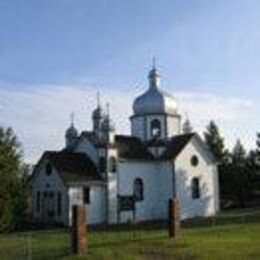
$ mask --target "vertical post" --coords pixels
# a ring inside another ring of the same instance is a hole
[[[85,206],[79,205],[73,205],[72,212],[72,230],[71,234],[72,238],[71,242],[72,252],[78,254],[85,254],[87,251],[87,234],[86,215],[86,211]]]
[[[175,198],[169,200],[169,214],[168,227],[169,237],[175,237],[179,234],[180,230],[180,212],[179,203],[177,199]]]

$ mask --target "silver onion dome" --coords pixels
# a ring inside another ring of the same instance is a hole
[[[150,71],[148,79],[149,79],[149,89],[143,94],[135,99],[133,106],[134,113],[135,115],[156,114],[166,114],[164,113],[176,115],[177,114],[178,106],[176,99],[172,96],[171,95],[164,92],[160,89],[160,77],[154,65],[151,71]]]
[[[106,117],[103,121],[101,127],[103,131],[115,131],[115,126],[112,120],[107,116]]]
[[[105,113],[101,106],[99,104],[96,109],[93,111],[92,116],[93,119],[100,119],[105,117]]]
[[[78,137],[78,132],[76,128],[75,129],[73,122],[71,125],[66,131],[65,137],[68,139],[73,139]]]

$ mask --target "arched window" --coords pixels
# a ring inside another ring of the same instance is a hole
[[[195,155],[194,154],[191,158],[191,165],[195,167],[199,164],[199,160],[197,156]]]
[[[60,216],[61,216],[62,210],[62,194],[59,190],[58,192],[57,195],[57,215]]]
[[[101,173],[105,172],[106,168],[106,161],[104,157],[100,157],[99,162],[99,170]]]
[[[200,186],[199,179],[200,178],[196,177],[192,179],[192,198],[195,199],[199,199],[200,197]]]
[[[46,176],[47,174],[48,176],[51,175],[52,171],[52,165],[49,163],[47,163],[45,167]]]
[[[109,160],[109,171],[113,173],[116,172],[117,168],[117,167],[116,163],[117,165],[116,158],[114,157],[110,157]]]
[[[159,137],[161,134],[161,123],[158,119],[154,119],[153,121],[152,119],[151,126],[151,136],[154,137]]]
[[[41,195],[40,191],[37,191],[36,207],[36,210],[39,214],[40,210],[40,207]]]
[[[142,179],[138,178],[137,177],[134,181],[133,186],[133,194],[136,202],[137,201],[142,201],[144,197],[144,192],[143,183]]]

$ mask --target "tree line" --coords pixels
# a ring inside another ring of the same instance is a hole
[[[0,232],[11,231],[9,230],[19,229],[28,221],[29,215],[29,191],[28,170],[27,166],[23,163],[22,158],[22,153],[21,146],[11,128],[6,128],[0,127]]]
[[[256,134],[256,148],[247,152],[240,139],[237,139],[233,149],[229,150],[226,148],[224,139],[221,135],[218,127],[214,121],[210,121],[204,134],[205,141],[209,149],[215,158],[218,165],[219,177],[220,198],[222,210],[228,208],[255,207],[260,206],[260,163],[259,159],[260,153],[260,134]]]

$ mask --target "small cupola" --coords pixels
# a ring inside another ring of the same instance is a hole
[[[182,132],[185,134],[189,134],[193,132],[193,129],[190,121],[188,117],[187,117],[182,126]]]
[[[74,125],[74,115],[72,112],[71,119],[71,123],[70,127],[66,130],[65,136],[66,144],[66,148],[73,148],[77,140],[78,136],[78,131]]]
[[[100,103],[100,95],[101,94],[97,93],[97,106],[92,113],[93,127],[93,129],[97,136],[101,135],[100,134],[102,123],[104,120],[106,116],[106,114],[102,107]]]

